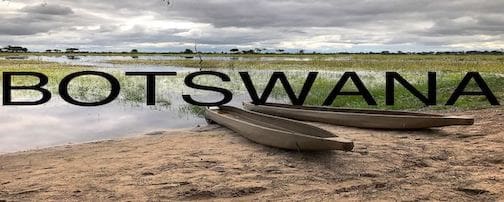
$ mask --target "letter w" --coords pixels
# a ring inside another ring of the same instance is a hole
[[[258,94],[248,73],[249,72],[239,72],[239,73],[250,96],[254,104],[264,104],[267,100],[273,89],[277,81],[280,80],[290,100],[293,105],[303,105],[304,102],[319,72],[309,72],[308,76],[304,84],[300,93],[299,97],[296,96],[288,80],[283,72],[273,72],[273,73],[262,94],[260,98],[259,98]]]

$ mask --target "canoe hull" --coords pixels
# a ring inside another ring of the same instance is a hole
[[[216,110],[206,110],[205,117],[236,132],[246,138],[254,142],[265,145],[278,148],[292,150],[312,151],[319,150],[340,150],[349,151],[353,149],[353,142],[340,138],[327,131],[320,128],[299,122],[277,117],[251,112],[244,111],[233,107],[223,106]],[[285,128],[291,128],[288,130],[282,130]],[[313,134],[306,134],[311,132]]]
[[[256,105],[249,103],[244,103],[244,108],[253,111],[283,117],[304,121],[312,121],[344,126],[364,128],[402,130],[421,129],[457,125],[473,125],[474,119],[470,117],[454,116],[446,116],[431,114],[410,112],[379,110],[356,110],[356,112],[352,112],[352,109],[342,109],[327,107],[308,107],[298,106],[292,107],[288,105],[277,104],[267,105]]]

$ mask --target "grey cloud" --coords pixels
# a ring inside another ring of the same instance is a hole
[[[79,31],[82,35],[86,36],[93,35],[93,37],[87,37],[87,39],[83,41],[76,41],[71,44],[84,45],[88,44],[109,45],[125,44],[144,43],[153,43],[176,42],[191,42],[191,40],[175,35],[180,33],[187,32],[189,29],[163,29],[154,31],[146,29],[145,27],[138,25],[130,29],[119,32],[110,30],[104,31],[102,27],[98,30],[98,34],[96,30]]]
[[[73,10],[69,7],[59,5],[55,4],[50,4],[42,3],[42,4],[30,6],[27,6],[21,9],[22,12],[31,13],[41,14],[52,15],[68,15],[73,14]]]
[[[20,10],[15,14],[0,14],[0,35],[7,35],[28,37],[43,33],[50,33],[54,36],[53,43],[63,43],[57,36],[61,38],[75,36],[79,41],[64,40],[64,43],[78,44],[83,46],[96,47],[101,45],[114,46],[128,46],[137,44],[170,42],[184,44],[192,43],[196,41],[203,47],[215,47],[222,50],[235,46],[267,46],[273,48],[307,48],[296,45],[325,49],[344,50],[337,44],[348,44],[353,50],[359,47],[376,49],[401,46],[443,48],[479,43],[488,47],[498,47],[503,44],[504,26],[504,15],[501,14],[504,9],[504,1],[496,0],[483,0],[479,1],[465,0],[446,1],[426,0],[380,0],[366,1],[344,0],[333,1],[319,0],[255,0],[235,0],[231,1],[219,0],[171,0],[171,4],[167,5],[160,0],[139,1],[135,0],[79,0],[73,1],[53,0],[44,6],[35,1]],[[167,29],[153,25],[143,27],[143,23],[148,24],[149,20],[170,23],[175,20],[185,22],[198,23],[194,27],[175,29]],[[29,39],[18,37],[17,41],[29,41],[35,43],[36,38]],[[131,30],[123,30],[132,26]],[[139,20],[142,16],[144,21]]]
[[[210,23],[217,27],[322,27],[345,26],[351,26],[370,23],[380,23],[379,20],[394,19],[399,16],[405,18],[412,18],[411,13],[416,12],[416,9],[424,3],[419,2],[401,1],[352,1],[348,0],[340,1],[291,1],[287,0],[277,1],[268,1],[264,0],[252,1],[242,0],[229,2],[214,0],[205,1],[187,0],[185,1],[175,1],[173,9],[169,11],[177,16],[205,23]]]
[[[0,35],[30,35],[43,32],[46,32],[51,29],[51,27],[42,25],[31,25],[14,23],[10,22],[5,22],[7,23],[1,23],[0,26]]]
[[[479,34],[492,35],[496,35],[504,33],[504,15],[488,15],[484,16],[478,16],[470,17],[466,19],[443,19],[437,20],[433,27],[426,30],[421,34],[432,36],[459,35],[475,35]]]
[[[53,30],[60,30],[63,28],[71,29],[72,26],[82,26],[91,24],[101,20],[93,16],[75,14],[70,7],[50,4],[45,5],[41,4],[39,4],[32,6],[26,6],[21,9],[19,9],[17,14],[0,14],[0,35],[31,35],[43,33],[48,33]]]
[[[47,32],[52,29],[59,26],[59,22],[51,22],[51,18],[42,17],[38,15],[22,15],[17,17],[5,18],[0,19],[0,35],[31,35],[39,33]]]

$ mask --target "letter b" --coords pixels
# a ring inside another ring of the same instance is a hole
[[[48,77],[43,74],[35,72],[3,72],[3,105],[36,105],[43,104],[50,100],[51,94],[47,89],[41,88],[48,83]],[[42,98],[36,101],[12,101],[12,97],[11,90],[34,90],[38,91],[42,93]],[[39,78],[39,83],[35,85],[29,86],[12,86],[11,81],[13,76],[31,76]]]

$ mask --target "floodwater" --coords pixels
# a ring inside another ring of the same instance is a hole
[[[85,107],[75,106],[65,102],[54,92],[52,98],[48,103],[36,106],[0,106],[0,153],[12,152],[46,147],[71,143],[78,143],[129,136],[164,130],[179,128],[191,128],[205,123],[202,113],[203,108],[187,104],[182,98],[182,94],[190,94],[194,99],[204,102],[216,101],[220,100],[222,95],[218,93],[191,89],[184,85],[184,79],[186,75],[200,69],[174,66],[131,64],[110,64],[107,60],[134,60],[138,59],[163,60],[180,59],[180,56],[82,56],[70,57],[30,56],[25,59],[55,62],[67,64],[88,66],[89,70],[103,71],[121,77],[121,94],[114,102],[96,107]],[[257,70],[243,68],[239,70],[219,69],[212,70],[224,73],[230,76],[232,82],[223,82],[212,76],[195,79],[196,83],[222,87],[231,90],[233,94],[233,99],[229,105],[238,106],[250,99],[237,71],[248,71],[259,93],[261,93],[273,72],[281,70]],[[145,101],[145,77],[124,77],[125,71],[170,71],[177,72],[177,76],[171,77],[157,77],[156,92],[157,101],[156,106],[146,106]],[[98,101],[109,93],[106,82],[90,82],[86,79],[75,82],[74,88],[70,88],[70,93],[79,95],[86,101]],[[203,57],[204,60],[285,60],[303,61],[311,59],[300,57],[262,57],[258,58],[236,57]],[[296,90],[304,83],[309,70],[296,70],[290,69],[281,71],[285,73]],[[384,72],[366,71],[357,71],[367,87],[384,82]],[[319,71],[318,79],[322,78],[327,80],[330,89],[344,72],[340,71]],[[288,102],[286,95],[278,92],[277,87],[267,101],[272,102]],[[35,99],[33,94],[24,94],[19,91],[13,91],[14,99]],[[53,91],[58,87],[50,81],[47,88]],[[421,79],[426,75],[419,75],[412,78]],[[337,59],[346,60],[345,56]],[[315,92],[320,95],[325,92]],[[332,90],[323,88],[328,91]]]
[[[72,143],[78,143],[129,136],[164,130],[179,128],[191,128],[205,123],[202,113],[204,108],[190,105],[181,98],[184,93],[190,95],[196,100],[204,102],[218,101],[222,99],[222,95],[218,93],[191,89],[184,85],[184,79],[186,75],[200,69],[175,66],[131,64],[112,64],[106,61],[113,60],[134,60],[138,59],[159,60],[181,59],[181,56],[82,56],[70,57],[30,56],[22,59],[37,60],[84,66],[87,70],[103,71],[112,74],[118,78],[121,84],[121,94],[114,102],[96,107],[85,107],[75,106],[63,101],[56,92],[57,86],[51,79],[46,87],[53,93],[52,99],[46,104],[35,106],[0,106],[0,153],[12,152]],[[258,70],[238,67],[235,69],[211,69],[229,75],[231,82],[223,82],[214,76],[198,77],[195,82],[204,85],[210,85],[225,88],[233,92],[233,100],[228,104],[234,106],[241,106],[242,102],[250,101],[249,96],[237,71],[245,71],[249,73],[258,93],[261,94],[272,73],[276,71],[284,71],[295,91],[299,92],[310,70],[291,69],[273,70]],[[78,78],[71,82],[70,94],[80,100],[87,101],[99,101],[109,94],[109,84],[103,80],[97,81],[86,78]],[[125,71],[170,71],[177,72],[177,76],[161,76],[156,78],[156,106],[147,106],[145,102],[145,77],[124,77]],[[321,104],[318,99],[324,99],[332,89],[343,73],[342,71],[320,71],[317,80],[322,82],[309,94],[315,94],[315,104]],[[356,72],[368,88],[374,85],[383,85],[385,72],[364,70]],[[261,57],[257,58],[239,57],[203,57],[203,60],[284,60],[305,61],[313,58],[293,57]],[[288,103],[288,98],[278,83],[267,101]],[[33,100],[40,96],[32,91],[13,91],[14,99],[23,100]],[[426,74],[422,73],[408,72],[410,82],[420,81],[426,79]],[[348,60],[348,57],[329,58],[339,60]]]
[[[137,57],[125,56],[37,56],[0,58],[10,60],[37,60],[84,66],[87,70],[103,71],[114,75],[121,81],[121,94],[114,102],[96,107],[83,107],[72,105],[63,101],[56,92],[57,84],[51,82],[46,86],[53,94],[52,99],[46,104],[35,106],[0,106],[0,153],[5,153],[72,143],[78,143],[130,136],[164,130],[179,128],[191,128],[205,123],[202,113],[203,108],[187,104],[182,98],[182,94],[189,94],[196,100],[204,102],[219,101],[222,97],[219,93],[191,89],[184,85],[184,79],[186,75],[200,69],[177,66],[133,64],[113,64],[106,61],[113,60],[172,60],[184,58],[179,56],[142,55]],[[229,75],[231,82],[223,82],[215,77],[199,77],[194,81],[197,83],[221,87],[231,90],[233,94],[233,99],[228,105],[239,106],[250,99],[237,71],[245,71],[249,73],[258,93],[261,94],[273,71],[281,71],[285,73],[294,89],[298,93],[310,70],[290,69],[273,70],[263,69],[257,70],[244,67],[233,69],[211,69]],[[109,91],[107,82],[95,82],[86,78],[76,79],[71,83],[70,94],[75,95],[85,101],[97,101],[106,96]],[[156,106],[147,106],[145,102],[145,77],[124,77],[126,71],[168,71],[177,72],[177,76],[163,76],[157,77],[156,88]],[[316,89],[312,89],[310,95],[316,94],[315,104],[320,104],[318,98],[324,99],[345,71],[320,71],[316,82],[322,79]],[[260,57],[242,57],[238,56],[218,57],[203,56],[202,60],[254,60],[261,61],[280,60],[305,61],[314,59],[314,57],[282,57],[278,56]],[[382,86],[385,79],[385,71],[375,71],[364,70],[356,72],[367,87]],[[288,103],[288,99],[278,83],[267,101]],[[423,71],[412,71],[407,73],[407,80],[412,83],[425,81],[427,74]],[[39,95],[35,92],[13,91],[14,98],[20,99],[35,100]],[[321,58],[325,60],[351,60],[350,56]],[[460,73],[454,72],[449,73],[437,72],[440,80],[445,76],[452,76]],[[198,56],[187,60],[199,60]],[[503,77],[502,73],[493,76]],[[463,74],[457,75],[462,78]]]
[[[100,71],[120,72],[131,71],[174,71],[181,75],[176,78],[159,78],[157,86],[157,97],[164,97],[168,104],[159,103],[155,106],[147,106],[144,99],[139,100],[126,96],[111,103],[96,107],[84,107],[72,105],[63,101],[58,95],[53,93],[51,100],[43,105],[33,106],[0,106],[0,153],[5,153],[46,147],[71,143],[78,143],[130,136],[157,131],[179,128],[189,128],[206,123],[201,114],[201,108],[187,104],[182,98],[182,94],[194,95],[194,99],[207,102],[221,100],[220,94],[189,89],[183,85],[183,76],[195,71],[198,69],[174,66],[113,64],[105,62],[109,60],[132,60],[136,58],[117,56],[90,56],[75,58],[61,57],[31,56],[27,59],[56,62],[68,64],[92,66],[88,69]],[[234,94],[232,102],[228,105],[240,106],[242,102],[249,99],[242,86],[238,86],[238,81],[226,86],[239,92]],[[172,56],[139,56],[143,59],[176,59]],[[136,83],[144,85],[145,78],[137,78]],[[143,98],[143,88],[138,88],[136,92]],[[37,99],[30,96],[21,94],[22,99]],[[217,81],[209,79],[210,83]],[[276,101],[272,97],[269,101]]]
[[[46,147],[71,143],[79,143],[113,138],[124,137],[157,131],[178,128],[189,128],[205,124],[201,107],[188,105],[182,98],[182,94],[188,94],[203,102],[217,101],[222,98],[219,93],[190,89],[184,85],[184,76],[199,69],[173,66],[130,64],[110,64],[107,60],[129,60],[142,59],[161,60],[180,59],[180,56],[140,56],[136,58],[125,56],[86,56],[68,57],[30,56],[26,59],[55,62],[67,64],[89,66],[89,70],[103,71],[111,73],[124,75],[124,71],[173,71],[178,73],[176,77],[157,77],[156,95],[158,99],[157,106],[146,106],[145,101],[145,78],[139,77],[125,79],[121,85],[121,96],[111,103],[96,107],[85,107],[75,106],[63,101],[57,94],[53,93],[52,99],[46,104],[35,106],[0,106],[0,153],[12,152]],[[228,105],[241,106],[242,102],[251,100],[238,74],[238,70],[220,69],[214,70],[230,75],[232,82],[223,82],[216,78],[200,78],[195,81],[199,83],[223,87],[233,92],[233,101]],[[259,70],[243,69],[249,72],[256,87],[260,93],[274,70]],[[92,82],[77,82],[77,87],[74,93],[85,94],[89,91],[107,96],[108,91],[106,87]],[[276,59],[302,61],[308,58],[284,57],[264,57],[258,58],[236,57],[203,57],[204,60],[272,60]],[[291,83],[303,84],[309,70],[282,70],[288,76]],[[368,86],[373,84],[382,73],[364,71],[358,73]],[[330,81],[340,77],[343,72],[325,71],[319,71],[319,78],[324,77]],[[273,102],[287,102],[286,96],[271,95],[268,101]],[[33,94],[18,94],[14,90],[13,95],[20,95],[23,99],[32,98]],[[89,97],[83,96],[89,100],[93,100],[93,96]],[[49,89],[58,89],[54,86],[48,86]]]

